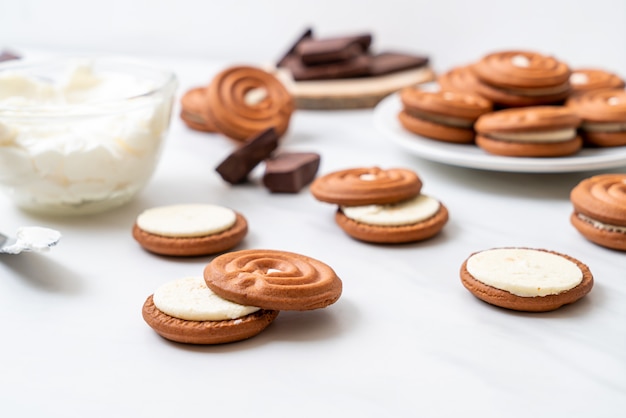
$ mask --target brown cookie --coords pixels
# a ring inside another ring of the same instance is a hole
[[[572,90],[572,94],[578,94],[593,90],[617,88],[622,90],[625,86],[625,82],[619,75],[602,69],[594,68],[579,68],[572,70],[570,77],[570,82]]]
[[[204,113],[204,117],[214,125],[218,131],[235,140],[244,141],[271,127],[275,129],[280,137],[287,131],[294,106],[293,98],[280,81],[273,75],[259,68],[247,66],[234,66],[225,69],[214,77],[208,87],[206,95],[209,104]]]
[[[555,310],[564,305],[575,302],[587,294],[593,288],[593,277],[589,269],[586,265],[570,256],[551,251],[541,249],[519,248],[496,248],[472,254],[462,265],[460,271],[461,282],[474,296],[490,304],[512,310],[532,312],[543,312]],[[473,276],[468,269],[468,263],[472,262],[473,257],[482,257],[486,254],[499,254],[493,257],[494,264],[487,266],[491,274],[486,277],[497,282],[499,287],[487,284]],[[560,289],[549,281],[553,278],[559,286],[564,275],[573,272],[579,275],[580,282],[569,288]],[[532,272],[543,272],[543,279],[537,282],[533,282]],[[553,268],[549,264],[554,263],[555,259],[561,264],[565,263],[567,270],[563,268]],[[553,285],[553,289],[547,290],[549,285]],[[511,291],[500,288],[509,287]],[[552,255],[556,258],[546,259]],[[529,275],[528,268],[532,271]]]
[[[442,91],[448,91],[474,94],[478,94],[478,84],[480,83],[470,65],[464,65],[455,67],[441,74],[437,77],[437,81]]]
[[[151,209],[139,215],[132,229],[132,234],[134,238],[144,249],[157,254],[172,256],[195,256],[215,254],[232,248],[242,241],[248,230],[248,223],[242,214],[232,211],[234,215],[234,223],[226,228],[220,227],[217,232],[205,232],[212,230],[205,228],[193,233],[187,232],[188,226],[193,224],[197,211],[190,215],[185,209],[185,205],[175,205]],[[168,213],[161,216],[160,225],[155,229],[147,228],[142,222],[143,217],[156,211],[174,209],[178,207],[183,207],[177,214]],[[181,218],[185,220],[185,232],[181,228],[179,236],[174,222]],[[200,205],[204,206],[214,206],[212,205]]]
[[[574,210],[570,218],[572,225],[588,240],[602,246],[618,250],[626,251],[626,174],[604,174],[591,177],[582,181],[571,190],[570,197]]]
[[[355,168],[336,171],[317,178],[310,186],[310,191],[316,199],[324,202],[351,206],[392,203],[402,201],[418,195],[421,191],[422,183],[416,173],[411,170],[400,168],[383,169],[376,167]]]
[[[279,310],[311,310],[325,307],[337,301],[342,293],[342,283],[332,268],[320,261],[303,255],[282,251],[260,250],[246,250],[227,253],[217,257],[204,268],[204,277],[207,285],[214,293],[227,300],[244,305],[256,306],[264,309]]]
[[[582,146],[582,141],[576,130],[580,123],[580,119],[571,109],[561,106],[538,106],[532,107],[505,109],[485,114],[478,119],[474,126],[477,133],[476,144],[487,152],[498,155],[520,157],[555,157],[571,155],[579,151]]]
[[[493,110],[490,102],[477,95],[466,93],[443,91],[432,92],[420,90],[416,88],[406,88],[399,93],[403,105],[403,109],[398,116],[403,127],[413,133],[441,141],[457,143],[473,143],[475,134],[473,128],[474,123],[478,117]]]
[[[260,310],[236,319],[213,321],[193,321],[176,318],[162,312],[155,306],[151,294],[143,305],[142,315],[147,324],[164,338],[172,341],[190,344],[219,344],[240,341],[257,335],[273,322],[279,312],[271,310]]]
[[[471,67],[479,82],[475,85],[477,93],[498,105],[507,107],[526,106],[533,106],[560,103],[569,96],[571,90],[569,82],[571,71],[565,63],[553,57],[530,51],[522,51],[512,50],[492,53],[483,57]]]
[[[600,90],[593,90],[573,96],[565,104],[572,110],[582,119],[580,129],[585,145],[596,147],[610,147],[626,145],[626,91],[622,89],[604,89]]]
[[[181,99],[181,112],[180,117],[186,125],[192,129],[207,132],[217,132],[217,129],[211,121],[204,117],[204,114],[210,111],[208,101],[206,97],[206,93],[207,87],[202,86],[193,88],[184,93]]]
[[[449,217],[447,208],[442,204],[436,214],[422,221],[410,224],[394,226],[378,225],[374,225],[354,220],[346,216],[340,207],[335,214],[335,220],[342,230],[352,237],[359,240],[367,242],[383,244],[393,244],[415,242],[428,239],[438,234],[447,222]]]

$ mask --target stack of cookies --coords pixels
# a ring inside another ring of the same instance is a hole
[[[414,88],[402,93],[403,108],[398,117],[402,126],[409,131],[428,138],[450,142],[474,143],[490,154],[515,157],[556,157],[573,155],[583,147],[608,147],[626,145],[626,100],[623,80],[616,74],[600,69],[585,69],[573,70],[562,60],[533,51],[509,50],[487,54],[474,63],[453,68],[439,76],[437,80],[440,91],[427,93]],[[463,125],[450,125],[450,117],[459,118],[459,100],[451,94],[463,95],[462,103],[473,103],[473,118],[466,117]],[[450,127],[465,128],[465,136],[442,134],[442,124],[448,131]],[[476,103],[480,103],[481,99],[488,102],[493,108],[485,111],[485,104],[481,105],[482,113],[478,114]],[[444,105],[431,106],[434,96]],[[424,119],[430,124],[426,129]],[[440,99],[447,96],[447,102]]]
[[[371,48],[373,36],[369,33],[320,38],[314,37],[312,29],[307,29],[278,61],[276,65],[277,73],[294,97],[298,108],[314,109],[361,108],[373,107],[385,96],[406,86],[413,85],[433,80],[434,74],[429,66],[429,59],[425,56],[393,51],[373,52]]]
[[[350,237],[366,242],[388,244],[413,242],[428,239],[439,233],[448,220],[448,212],[446,207],[436,199],[421,193],[422,182],[415,172],[401,168],[383,169],[376,167],[353,168],[330,173],[316,179],[310,187],[311,192],[316,199],[323,202],[339,205],[335,215],[335,221]]]
[[[142,313],[144,320],[161,336],[172,341],[190,344],[219,344],[243,340],[257,335],[273,322],[281,310],[307,311],[326,307],[336,302],[342,293],[342,282],[333,270],[326,264],[310,257],[285,251],[267,250],[244,250],[224,254],[215,258],[205,267],[202,277],[187,277],[164,284],[148,297],[143,306]]]

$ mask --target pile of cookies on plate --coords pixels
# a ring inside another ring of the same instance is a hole
[[[468,65],[455,67],[437,77],[438,91],[429,91],[416,87],[403,89],[400,94],[402,105],[398,118],[404,129],[429,139],[461,144],[475,144],[489,154],[514,157],[557,157],[574,155],[585,147],[613,147],[626,145],[626,95],[624,80],[616,74],[602,69],[571,69],[564,61],[537,52],[511,50],[491,53]]]

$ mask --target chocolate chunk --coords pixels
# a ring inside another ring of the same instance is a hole
[[[290,48],[277,63],[277,67],[284,67],[286,59],[294,54],[299,44],[305,40],[312,38],[313,32],[311,28],[307,28],[304,32],[293,44]]]
[[[21,58],[20,56],[10,51],[4,50],[2,51],[0,51],[0,62],[19,59]]]
[[[307,39],[300,42],[297,46],[295,51],[305,65],[313,65],[326,64],[350,60],[367,53],[372,41],[372,36],[368,34],[363,35],[318,39]]]
[[[239,148],[230,154],[223,162],[219,164],[216,170],[224,180],[232,184],[236,184],[245,182],[249,173],[262,161],[270,156],[273,151],[278,147],[278,134],[273,127],[261,132],[251,138]]]
[[[370,76],[378,76],[406,70],[419,68],[427,65],[429,61],[428,57],[392,52],[386,52],[371,56],[370,69]]]
[[[320,155],[316,153],[287,153],[285,152],[277,155],[267,160],[263,180],[264,185],[272,192],[277,193],[297,193],[314,179],[318,170],[320,162]]]
[[[299,57],[294,55],[288,58],[285,62],[285,68],[289,69],[292,75],[293,79],[297,81],[334,79],[355,77],[364,76],[369,73],[370,61],[367,56],[362,55],[350,60],[328,64],[311,66],[307,66],[302,63]]]

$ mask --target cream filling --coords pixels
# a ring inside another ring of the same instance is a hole
[[[540,143],[551,142],[561,142],[573,139],[576,135],[576,129],[572,128],[557,130],[528,132],[488,133],[487,135],[492,138],[505,141],[518,142]]]
[[[475,279],[485,284],[521,297],[533,297],[555,295],[572,289],[582,282],[583,274],[580,268],[573,262],[563,257],[552,253],[530,249],[510,248],[503,248],[484,251],[473,255],[467,260],[467,270]]]
[[[601,230],[612,232],[622,233],[626,234],[626,226],[621,226],[610,224],[604,223],[589,217],[581,213],[577,213],[577,217],[583,221],[589,223],[594,227]]]
[[[420,111],[411,110],[407,112],[411,115],[411,116],[431,122],[448,126],[462,128],[468,128],[468,129],[473,127],[474,121],[455,117],[441,115],[424,112]]]
[[[626,122],[584,122],[581,124],[581,128],[585,131],[592,132],[621,132],[626,131]]]
[[[240,305],[221,298],[208,288],[203,278],[199,277],[186,277],[163,284],[153,293],[153,300],[156,308],[168,315],[179,319],[193,321],[216,321],[236,319],[250,314],[261,309],[256,307]]]
[[[179,205],[164,206],[150,209],[143,212],[137,217],[136,222],[139,228],[149,233],[169,237],[179,237],[183,238],[204,236],[218,233],[226,230],[232,227],[236,221],[236,213],[231,209],[219,206],[207,204],[183,204]]]
[[[357,222],[371,225],[382,226],[396,226],[411,225],[428,219],[435,215],[440,209],[440,202],[435,199],[422,194],[414,198],[397,203],[384,205],[346,206],[341,206],[341,209],[345,216]]]
[[[517,95],[534,97],[532,96],[544,96],[562,93],[566,92],[570,88],[569,83],[565,83],[560,85],[542,88],[515,88],[509,87],[503,88],[499,87],[498,89],[505,91],[505,92]]]

